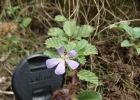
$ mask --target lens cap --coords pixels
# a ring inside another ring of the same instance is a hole
[[[45,63],[47,59],[49,59],[50,58],[42,54],[33,54],[29,56],[22,61],[21,62],[16,68],[13,74],[12,79],[12,87],[16,97],[20,100],[51,100],[52,95],[54,91],[60,88],[62,88],[61,87],[63,83],[63,75],[56,75],[54,72],[54,71],[56,67],[49,69],[46,67],[46,63]]]

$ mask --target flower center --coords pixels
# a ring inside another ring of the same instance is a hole
[[[64,56],[61,58],[65,61],[67,58],[68,57]]]

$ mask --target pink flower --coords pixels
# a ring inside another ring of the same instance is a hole
[[[77,51],[76,50],[72,50],[68,53],[65,55],[64,52],[64,46],[60,46],[62,47],[57,48],[58,53],[60,54],[61,58],[54,58],[46,60],[46,64],[47,68],[52,68],[56,66],[57,64],[57,69],[56,67],[55,72],[57,75],[64,74],[65,72],[65,61],[72,69],[76,69],[79,65],[79,63],[73,60],[70,60],[69,57],[72,57],[77,55]]]

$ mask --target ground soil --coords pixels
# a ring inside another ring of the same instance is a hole
[[[140,94],[138,95],[135,90],[140,91],[140,57],[133,48],[124,48],[120,47],[120,43],[115,42],[115,38],[112,38],[105,41],[106,42],[99,43],[95,43],[98,48],[99,52],[99,55],[97,56],[97,60],[102,68],[105,69],[103,73],[103,83],[104,87],[103,96],[103,100],[140,100]]]

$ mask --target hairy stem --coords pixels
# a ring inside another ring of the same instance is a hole
[[[75,85],[77,82],[76,76],[77,72],[77,70],[73,70],[72,75],[72,85]]]

